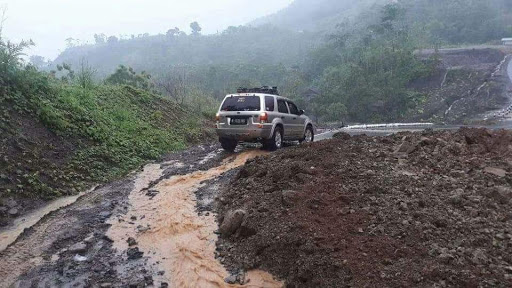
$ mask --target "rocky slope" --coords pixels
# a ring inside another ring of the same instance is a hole
[[[423,120],[461,124],[479,121],[485,118],[484,113],[491,111],[497,111],[507,107],[510,103],[512,98],[509,93],[511,83],[507,71],[509,59],[508,55],[512,51],[495,48],[470,48],[468,49],[449,49],[437,51],[423,51],[418,53],[418,57],[425,59],[438,59],[437,71],[429,77],[424,79],[419,79],[409,86],[415,90],[425,95],[425,102],[420,105],[421,109],[407,118],[418,121]]]

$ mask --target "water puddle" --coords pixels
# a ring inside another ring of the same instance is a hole
[[[82,196],[88,192],[93,190],[94,188],[86,192],[81,193],[77,195],[65,197],[60,198],[53,201],[43,207],[32,212],[15,220],[13,224],[9,226],[5,229],[0,231],[0,252],[6,249],[8,245],[14,242],[17,238],[24,230],[24,229],[32,227],[34,225],[46,215],[54,211],[58,210],[62,208],[70,205],[76,202],[78,198]]]
[[[160,270],[165,271],[164,275],[155,276],[155,282],[167,282],[172,287],[283,287],[282,283],[277,281],[269,274],[262,271],[249,271],[246,277],[249,281],[245,286],[228,284],[223,281],[229,274],[221,264],[214,257],[217,235],[213,232],[218,229],[214,214],[199,216],[196,210],[196,198],[194,192],[204,185],[204,181],[214,179],[226,172],[242,165],[248,160],[267,153],[260,150],[250,150],[230,157],[223,161],[221,165],[206,171],[198,171],[182,176],[175,176],[161,182],[151,189],[159,192],[151,199],[139,190],[144,188],[144,183],[149,183],[148,179],[160,175],[163,171],[158,167],[147,167],[141,175],[140,185],[129,196],[130,206],[128,213],[120,219],[112,219],[112,226],[108,233],[120,253],[128,248],[126,241],[129,237],[135,238],[139,248],[146,256],[150,256],[149,263],[155,266]]]

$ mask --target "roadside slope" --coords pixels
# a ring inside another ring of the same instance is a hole
[[[200,142],[210,137],[209,126],[201,116],[162,97],[128,86],[98,86],[86,88],[59,83],[44,74],[34,71],[19,77],[23,81],[22,85],[14,85],[4,92],[0,100],[1,108],[0,131],[3,136],[0,143],[0,226],[8,224],[12,219],[41,204],[45,201],[61,196],[77,194],[95,183],[100,183],[120,177],[137,168],[146,161],[156,159],[165,153],[182,149],[191,144]]]

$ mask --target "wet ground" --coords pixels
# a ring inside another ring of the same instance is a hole
[[[212,205],[220,190],[225,187],[246,161],[258,157],[266,157],[266,152],[257,147],[242,147],[234,154],[228,154],[222,151],[218,145],[196,147],[183,152],[169,155],[159,163],[150,164],[122,180],[96,188],[85,194],[59,200],[18,220],[15,224],[0,231],[0,287],[49,287],[62,286],[85,287],[279,287],[283,284],[267,273],[255,270],[227,270],[222,263],[231,255],[216,250],[218,228]],[[428,127],[437,130],[457,130],[460,126],[409,125],[400,127],[386,125],[382,127],[352,127],[321,132],[316,137],[317,141],[329,139],[338,132],[346,132],[352,135],[384,136],[403,131],[421,131]],[[483,126],[493,129],[512,128],[511,112],[507,112],[498,120]],[[512,80],[512,64],[509,64],[509,74]]]
[[[0,233],[3,245],[8,247],[0,253],[0,287],[52,287],[57,286],[92,287],[192,287],[234,287],[233,282],[244,283],[238,287],[281,287],[281,283],[268,274],[261,271],[237,271],[231,275],[215,257],[215,247],[217,226],[211,205],[216,192],[214,183],[225,179],[248,160],[269,153],[258,148],[242,147],[233,155],[225,153],[216,145],[193,148],[187,151],[171,155],[161,163],[150,164],[123,180],[97,188],[75,199],[65,199],[27,217],[24,222]],[[23,231],[16,241],[12,239]],[[58,209],[46,215],[52,209]]]

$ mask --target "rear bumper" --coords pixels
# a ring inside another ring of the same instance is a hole
[[[272,127],[266,126],[262,128],[253,127],[235,128],[217,128],[216,130],[218,137],[223,138],[234,139],[238,141],[255,141],[267,139],[271,138],[271,133]]]

